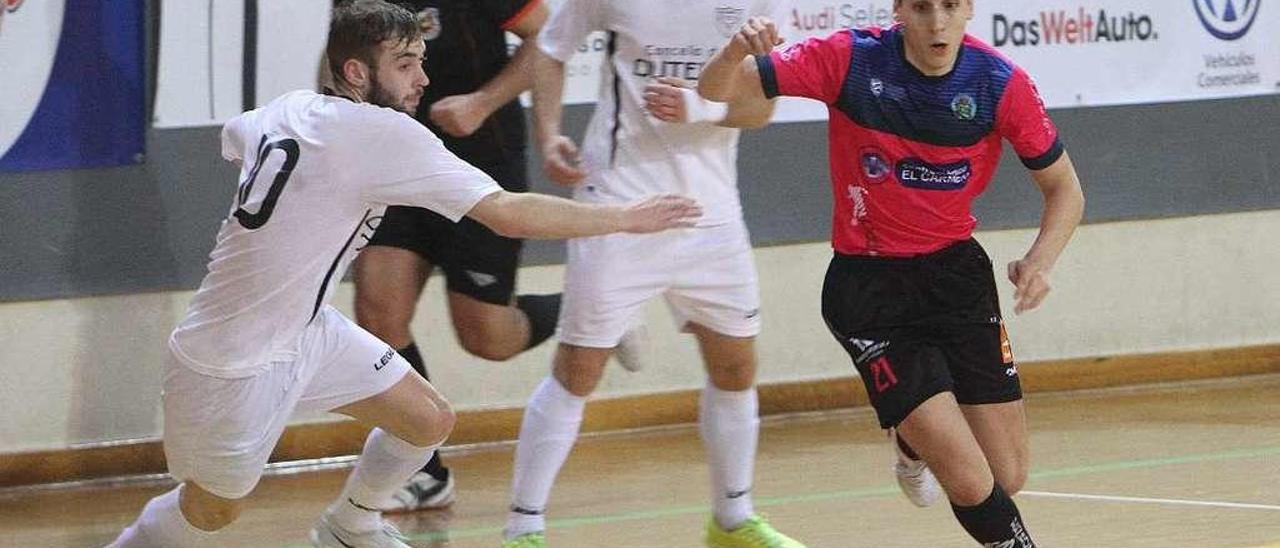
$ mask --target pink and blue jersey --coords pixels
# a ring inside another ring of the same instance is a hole
[[[756,59],[766,96],[795,96],[816,99],[828,104],[830,166],[834,197],[832,244],[837,252],[852,255],[910,256],[928,253],[969,237],[977,223],[971,212],[972,201],[983,192],[993,176],[1002,152],[1001,138],[1009,141],[1025,166],[1035,171],[1050,166],[1064,154],[1060,139],[1028,74],[992,47],[967,34],[953,70],[945,76],[925,76],[905,60],[900,26],[886,29],[843,30],[825,38],[812,38]]]

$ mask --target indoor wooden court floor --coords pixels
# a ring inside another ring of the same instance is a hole
[[[1033,394],[1029,399],[1034,468],[1031,480],[1017,499],[1027,524],[1043,547],[1280,547],[1280,375],[1187,384],[1058,394]],[[758,508],[777,526],[813,547],[972,547],[945,505],[916,510],[898,494],[888,467],[890,449],[866,410],[767,419],[762,430],[755,492]],[[682,427],[582,439],[562,473],[552,498],[550,544],[559,547],[698,547],[706,515],[707,475],[695,427]],[[153,484],[0,494],[0,545],[44,548],[102,546],[132,519],[147,498],[169,487]],[[396,520],[417,546],[464,548],[497,546],[504,518],[512,447],[498,446],[445,455],[459,479],[459,501],[451,511],[421,513]],[[303,546],[310,523],[340,487],[345,468],[266,477],[254,495],[251,508],[234,527],[228,546]]]

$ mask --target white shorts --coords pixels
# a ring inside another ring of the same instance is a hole
[[[297,360],[272,363],[268,369],[252,377],[227,379],[198,374],[170,354],[163,385],[164,427],[164,447],[170,473],[177,481],[192,481],[220,498],[237,499],[247,496],[257,485],[265,465],[294,411],[328,411],[381,393],[392,387],[413,369],[392,348],[327,305],[303,334]]]
[[[568,244],[568,261],[562,307],[558,325],[558,338],[562,343],[593,348],[614,348],[630,326],[637,322],[647,301],[660,295],[664,296],[680,330],[694,323],[731,337],[755,337],[760,331],[758,280],[749,236],[743,223],[734,223],[720,226],[674,230],[655,234],[619,234],[570,240]]]

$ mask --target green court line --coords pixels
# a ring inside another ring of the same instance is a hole
[[[1160,458],[1106,462],[1030,473],[1031,479],[1046,479],[1177,465],[1256,458],[1280,455],[1280,446],[1254,448]],[[547,519],[548,529],[566,529],[576,527],[710,513],[710,505],[687,505],[581,517]],[[896,495],[900,489],[894,483],[877,487],[852,490],[842,490],[784,496],[760,497],[755,499],[755,507],[766,507],[834,500],[859,500]],[[450,530],[446,532],[432,532],[406,535],[409,540],[426,542],[489,536],[494,537],[495,543],[502,532],[502,526],[485,526]],[[303,548],[308,545],[289,545],[288,548]]]
[[[1029,477],[1037,479],[1043,479],[1135,469],[1185,464],[1192,464],[1217,461],[1246,459],[1280,455],[1280,447],[1262,447],[1264,448],[1241,449],[1222,452],[1126,461],[1119,461],[1065,468],[1040,472],[1032,472]]]

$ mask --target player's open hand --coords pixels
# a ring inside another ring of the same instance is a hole
[[[558,135],[542,145],[544,170],[549,178],[555,183],[566,186],[573,186],[580,182],[587,173],[579,167],[579,159],[578,150],[572,139],[562,135]]]
[[[450,135],[456,137],[465,137],[474,133],[483,123],[487,114],[472,94],[445,97],[432,104],[429,115],[431,122]]]
[[[726,47],[736,49],[737,57],[744,57],[748,55],[767,55],[777,46],[782,44],[784,40],[780,35],[776,24],[770,19],[766,17],[751,17],[732,38],[730,42]]]
[[[683,79],[667,77],[660,77],[646,85],[644,92],[645,110],[654,117],[665,122],[674,123],[686,123],[690,120],[689,111],[690,101],[699,99],[689,82]]]
[[[1049,282],[1049,269],[1025,258],[1008,263],[1008,279],[1014,284],[1015,314],[1019,314],[1036,308],[1044,301],[1051,289]]]
[[[644,233],[656,232],[673,228],[692,227],[702,213],[700,206],[690,198],[677,195],[658,195],[627,206],[623,212],[623,232]]]

